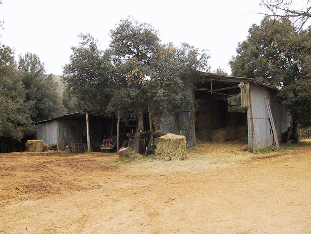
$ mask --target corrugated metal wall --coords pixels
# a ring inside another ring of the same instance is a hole
[[[42,140],[47,144],[57,144],[58,142],[58,127],[59,122],[57,120],[53,120],[55,121],[47,122],[43,123],[38,125],[36,133],[37,139]]]
[[[273,134],[268,111],[265,99],[269,99],[272,113],[277,134],[280,143],[281,143],[282,135],[287,129],[290,125],[290,120],[289,115],[285,108],[277,103],[275,96],[272,92],[265,88],[254,85],[251,85],[250,90],[250,96],[251,104],[248,113],[249,137],[249,147],[250,151],[256,151],[260,149],[267,148],[273,146],[275,143],[273,138]]]
[[[64,148],[66,145],[71,146],[76,143],[83,143],[84,139],[86,139],[86,124],[84,121],[74,120],[63,120],[59,121],[59,143],[61,143]]]

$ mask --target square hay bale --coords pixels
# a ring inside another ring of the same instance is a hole
[[[27,151],[32,152],[41,152],[48,151],[48,145],[46,144],[41,140],[28,140],[26,143],[26,145]]]
[[[155,152],[156,157],[161,159],[168,160],[177,160],[175,159],[183,160],[187,158],[186,143],[186,138],[185,136],[168,133],[167,135],[161,136]]]

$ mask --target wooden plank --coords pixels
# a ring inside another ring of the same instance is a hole
[[[271,125],[274,138],[275,142],[277,148],[279,148],[279,143],[277,135],[275,126],[274,121],[271,110],[270,105],[270,100],[265,98],[266,103],[269,115],[269,117]]]

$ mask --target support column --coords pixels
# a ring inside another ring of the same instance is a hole
[[[87,132],[87,142],[88,152],[91,152],[90,136],[89,127],[89,116],[87,112],[86,113],[86,126],[87,130],[86,128]]]
[[[118,112],[117,121],[117,153],[119,151],[120,139],[119,140],[120,136],[119,137],[120,133],[119,135],[120,132],[120,112]]]

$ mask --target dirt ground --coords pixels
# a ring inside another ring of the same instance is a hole
[[[0,233],[203,233],[311,233],[311,145],[283,150],[275,153],[256,155],[244,151],[246,145],[232,144],[206,144],[199,145],[188,151],[188,159],[183,161],[162,161],[150,158],[144,158],[125,164],[115,162],[118,156],[104,153],[74,154],[66,154],[57,152],[41,153],[20,153],[0,154]]]

